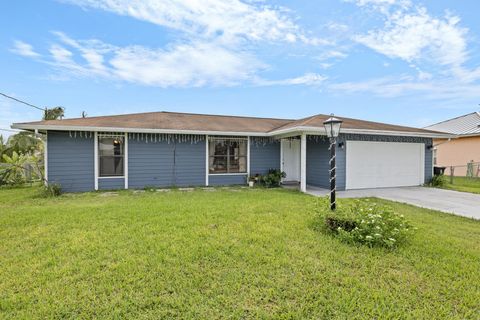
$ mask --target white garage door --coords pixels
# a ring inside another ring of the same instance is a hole
[[[387,187],[410,186],[420,185],[424,183],[424,165],[425,153],[424,144],[418,143],[371,142],[359,141],[347,141],[346,146],[346,189],[353,189],[372,188]]]

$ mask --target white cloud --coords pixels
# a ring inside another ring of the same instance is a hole
[[[187,87],[233,85],[243,81],[252,79],[259,70],[263,69],[264,65],[251,55],[240,50],[233,51],[216,42],[192,42],[170,45],[165,49],[151,48],[137,45],[122,47],[113,46],[94,39],[86,40],[75,40],[60,32],[55,32],[61,43],[53,44],[50,48],[47,63],[52,65],[60,71],[76,76],[85,77],[99,77],[111,80],[119,80],[146,85],[162,87]]]
[[[407,0],[347,0],[347,2],[355,2],[356,5],[361,6],[371,5],[378,6],[391,6],[396,5],[404,7],[407,7],[411,5],[411,1]]]
[[[433,78],[433,75],[430,73],[420,70],[418,70],[418,79],[421,80],[429,80]]]
[[[348,25],[336,22],[331,22],[326,25],[326,26],[330,31],[337,32],[345,33],[346,32],[350,29]]]
[[[122,79],[128,81],[163,87],[177,86],[234,85],[240,81],[247,80],[263,65],[246,53],[237,53],[210,43],[193,43],[191,44],[181,44],[173,46],[167,50],[152,50],[138,46],[129,47],[118,49],[110,62],[112,66],[112,73]]]
[[[336,50],[329,50],[322,53],[316,57],[319,60],[324,61],[322,60],[335,59],[342,59],[347,57],[348,56],[346,53]]]
[[[329,41],[313,36],[298,26],[291,12],[283,7],[266,5],[263,1],[219,0],[169,0],[165,1],[145,0],[64,0],[67,2],[87,9],[96,9],[134,18],[177,31],[176,41],[161,48],[155,48],[138,45],[119,47],[95,39],[81,40],[73,39],[61,32],[53,32],[60,40],[49,48],[50,56],[46,58],[46,62],[53,65],[60,71],[62,78],[69,74],[77,76],[96,77],[162,87],[177,87],[234,85],[244,82],[255,82],[259,77],[257,73],[267,67],[252,54],[255,45],[274,42],[295,43],[311,46],[328,45]],[[312,83],[320,79],[311,78],[307,79],[291,78],[291,84],[304,83]]]
[[[74,61],[74,53],[63,46],[56,44],[52,44],[49,50],[50,54],[50,60],[45,60],[46,63],[51,65],[63,72],[66,71],[72,74],[79,76],[88,76],[92,74],[92,70],[89,70],[89,68],[85,67],[81,64]]]
[[[420,94],[423,99],[446,103],[454,101],[470,101],[476,99],[480,99],[480,85],[476,84],[460,83],[454,79],[444,80],[439,80],[428,78],[428,81],[417,79],[413,77],[404,75],[399,77],[388,77],[371,79],[357,82],[348,82],[329,84],[327,89],[345,94],[349,94],[364,93],[386,98],[394,98],[404,96],[410,96]]]
[[[275,7],[266,5],[258,1],[251,1],[243,2],[239,0],[172,0],[166,1],[144,0],[67,0],[67,2],[87,8],[99,9],[145,21],[169,28],[181,31],[196,37],[211,38],[220,38],[226,42],[234,42],[244,39],[255,41],[280,41],[293,42],[300,41],[312,45],[326,44],[325,40],[309,36],[298,26],[290,16],[288,10],[282,7]]]
[[[355,36],[354,40],[375,51],[391,58],[401,59],[408,62],[425,63],[433,64],[438,74],[442,76],[446,74],[455,77],[460,81],[470,83],[480,79],[480,68],[470,69],[464,66],[469,60],[467,37],[469,30],[460,25],[460,17],[448,13],[442,17],[434,17],[430,15],[425,7],[412,5],[411,1],[379,0],[356,0],[355,3],[361,7],[366,6],[378,11],[384,16],[385,23],[382,28],[371,30],[365,34]],[[435,74],[419,72],[419,79],[431,79]]]
[[[324,63],[320,63],[320,67],[323,69],[328,69],[332,67],[333,65],[332,63],[328,63],[322,62]]]
[[[11,51],[19,55],[27,57],[35,58],[40,56],[41,55],[36,52],[35,53],[33,46],[27,43],[22,41],[16,40],[15,42],[14,40],[14,45]]]
[[[298,85],[315,86],[319,86],[325,82],[328,78],[322,75],[314,73],[307,73],[303,75],[298,77],[276,80],[272,80],[258,79],[256,82],[257,85],[267,86],[276,85]]]
[[[72,56],[73,56],[72,52],[59,45],[52,45],[49,51],[56,62],[60,64],[73,64]]]
[[[356,41],[380,53],[393,58],[399,58],[410,62],[416,60],[428,57],[440,64],[445,65],[458,65],[463,63],[466,59],[466,43],[465,36],[467,29],[458,26],[460,19],[454,16],[446,17],[443,19],[434,18],[429,15],[424,7],[413,13],[407,13],[399,11],[389,17],[384,27],[380,29],[370,31],[368,34],[355,37]]]
[[[57,57],[52,53],[54,60],[58,62],[62,66],[75,70],[82,70],[83,73],[100,75],[105,76],[109,75],[108,69],[105,65],[104,55],[114,51],[117,49],[115,46],[109,45],[97,40],[74,40],[62,32],[54,31],[53,34],[56,35],[63,44],[69,46],[72,50],[76,50],[86,63],[83,67],[72,60],[72,53],[64,48],[60,47],[68,57],[66,62],[62,61],[63,56]],[[57,44],[51,47],[59,47]],[[51,48],[50,52],[52,52]]]
[[[476,81],[480,79],[480,67],[478,67],[474,69],[469,69],[462,66],[457,66],[452,69],[452,71],[453,75],[458,79],[459,79],[466,83],[470,83]]]
[[[354,3],[360,7],[369,8],[383,13],[384,14],[388,14],[392,9],[394,10],[398,9],[405,10],[412,6],[412,2],[409,0],[343,0],[346,2]]]

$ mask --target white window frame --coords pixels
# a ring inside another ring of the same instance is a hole
[[[100,134],[96,132],[95,135],[95,158],[96,184],[95,189],[98,190],[98,179],[128,179],[128,162],[127,157],[128,159],[128,144],[127,140],[128,140],[127,134],[106,134],[104,133]],[[124,156],[123,154],[124,159],[123,164],[124,166],[123,171],[123,175],[107,176],[100,176],[99,167],[100,158],[99,151],[99,145],[98,140],[101,138],[114,138],[116,137],[120,137],[124,139]],[[125,184],[125,188],[128,188],[128,180],[127,180]]]
[[[234,137],[212,136],[208,136],[207,134],[206,139],[206,185],[209,186],[209,176],[241,176],[250,175],[250,136],[240,137]],[[210,139],[238,140],[243,140],[247,142],[246,163],[246,172],[232,173],[210,173],[209,166],[209,157],[210,159],[209,149]]]

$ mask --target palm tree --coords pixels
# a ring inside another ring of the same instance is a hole
[[[59,107],[56,107],[49,109],[46,108],[44,113],[43,120],[55,120],[64,118],[65,108],[63,107],[57,106]]]

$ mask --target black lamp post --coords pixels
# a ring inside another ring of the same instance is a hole
[[[323,122],[326,132],[326,134],[330,141],[330,147],[329,145],[330,155],[330,207],[333,212],[336,208],[336,158],[336,146],[337,138],[339,134],[341,125],[343,121],[334,117],[333,118],[333,113],[330,118]]]

